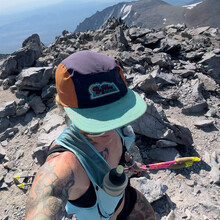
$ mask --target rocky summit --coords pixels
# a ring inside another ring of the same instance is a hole
[[[63,31],[62,36],[57,36],[55,42],[46,47],[41,42],[37,34],[32,35],[23,42],[22,48],[6,57],[1,56],[0,65],[0,189],[0,215],[2,219],[23,220],[25,215],[25,204],[32,180],[40,165],[44,163],[48,146],[62,131],[65,126],[65,115],[55,106],[54,97],[56,93],[54,76],[57,65],[66,57],[79,50],[91,50],[103,53],[117,58],[123,66],[128,86],[139,93],[146,100],[148,107],[146,113],[132,124],[136,134],[136,141],[131,150],[136,160],[144,164],[173,160],[177,158],[193,156],[202,158],[202,162],[197,162],[192,166],[180,169],[171,169],[149,170],[143,173],[141,177],[131,177],[131,184],[139,189],[152,204],[158,219],[165,220],[216,220],[220,219],[220,207],[219,203],[220,191],[220,151],[219,147],[220,139],[220,40],[220,29],[207,26],[191,29],[183,24],[166,26],[159,29],[152,29],[136,27],[127,27],[120,19],[110,18],[102,28],[95,31],[79,32],[73,32]],[[19,178],[12,178],[18,175],[22,176]],[[24,183],[21,187],[17,186]]]

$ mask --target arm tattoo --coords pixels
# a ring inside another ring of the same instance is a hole
[[[104,150],[100,152],[101,156],[106,160],[109,155],[109,151],[108,148],[105,148]]]
[[[65,205],[68,199],[68,190],[74,183],[74,174],[72,170],[65,179],[60,180],[56,172],[56,166],[54,162],[50,161],[44,164],[43,168],[40,169],[35,179],[27,201],[26,212],[32,218],[27,219],[40,219],[44,220],[49,219],[61,219],[61,216],[64,215],[65,209]]]

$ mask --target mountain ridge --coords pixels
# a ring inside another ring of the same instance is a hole
[[[208,0],[200,1],[201,3],[194,5],[190,8],[181,6],[175,6],[171,5],[164,1],[158,0],[139,0],[141,1],[119,3],[113,6],[107,8],[87,18],[76,27],[75,32],[83,32],[87,30],[96,30],[100,28],[109,17],[113,16],[117,18],[121,17],[124,22],[129,26],[133,25],[142,27],[151,28],[160,28],[166,25],[178,24],[184,23],[191,28],[199,26],[204,26],[204,24],[208,26],[215,27],[220,26],[220,19],[218,11],[220,11],[220,1],[214,0]],[[207,8],[212,8],[212,10],[207,10]],[[203,16],[204,13],[207,16]],[[193,3],[198,2],[198,0]]]

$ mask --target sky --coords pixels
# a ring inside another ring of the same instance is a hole
[[[4,0],[0,0],[0,15],[9,14],[16,12],[27,11],[25,10],[35,9],[46,6],[51,5],[64,1],[64,0]],[[73,1],[77,3],[83,3],[100,2],[112,2],[116,4],[117,3],[122,1],[120,0],[65,0],[66,1]]]
[[[39,34],[41,42],[46,45],[46,46],[55,41],[55,37],[61,35],[62,31],[65,30],[72,32],[75,30],[76,26],[86,18],[94,14],[98,10],[100,11],[107,7],[118,3],[124,1],[122,0],[0,0],[0,54],[11,53],[20,48],[21,48],[22,42],[28,37],[35,33]],[[133,0],[124,0],[128,2]]]
[[[0,13],[3,14],[10,14],[14,12],[23,11],[31,9],[33,9],[45,6],[56,3],[63,1],[61,0],[46,0],[48,1],[42,0],[6,0],[0,0]]]

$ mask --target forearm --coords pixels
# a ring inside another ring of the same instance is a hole
[[[26,216],[25,220],[51,220],[62,219],[62,218],[64,215],[65,211],[63,206],[63,202],[61,199],[51,196],[50,197],[46,197],[44,200],[39,203],[35,202],[33,198],[29,197],[27,201],[26,208]]]

